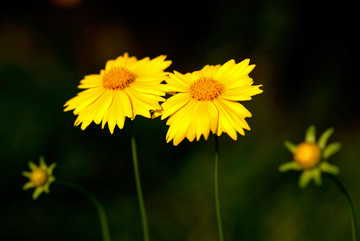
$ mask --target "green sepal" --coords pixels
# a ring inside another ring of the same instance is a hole
[[[316,129],[314,125],[311,125],[307,130],[305,136],[305,140],[306,142],[315,143],[316,139]]]
[[[296,171],[302,170],[301,166],[297,163],[294,161],[290,161],[292,162],[288,162],[283,164],[279,166],[278,170],[281,172],[286,172],[290,170],[298,170]]]
[[[44,190],[44,188],[42,187],[38,187],[34,190],[33,194],[32,198],[34,199],[32,200],[36,200],[39,196]]]
[[[322,151],[324,149],[330,136],[333,134],[334,130],[334,128],[329,128],[323,132],[318,141],[318,145]]]
[[[45,160],[43,156],[40,156],[39,161],[39,165],[41,169],[46,170],[48,168],[46,162],[45,164]]]
[[[297,146],[291,142],[289,141],[285,141],[285,143],[284,144],[287,149],[292,153],[294,153],[296,149]]]
[[[38,166],[34,163],[31,161],[29,161],[28,164],[29,167],[32,171],[38,168]]]
[[[22,174],[22,176],[29,178],[30,178],[31,174],[31,172],[23,171]]]
[[[310,172],[312,172],[312,176],[316,185],[319,186],[322,184],[321,171],[319,168],[315,168]]]
[[[338,167],[325,161],[324,161],[320,163],[319,167],[322,172],[325,172],[330,174],[335,175],[339,174],[340,170]]]
[[[53,163],[48,167],[47,172],[48,175],[52,175],[53,171],[53,170],[56,166],[56,163]]]
[[[313,176],[311,170],[306,170],[304,171],[303,171],[299,179],[299,187],[303,189],[306,187],[312,178]]]
[[[27,183],[23,185],[23,190],[27,190],[28,189],[33,188],[36,186],[31,182],[27,182]]]
[[[340,151],[341,147],[342,146],[340,142],[335,142],[330,144],[324,149],[323,153],[323,157],[324,159],[328,159],[329,157],[333,155],[339,151]]]

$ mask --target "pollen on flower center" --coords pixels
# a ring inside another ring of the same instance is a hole
[[[321,158],[321,151],[319,147],[315,144],[313,143],[303,142],[298,145],[295,150],[294,155],[294,160],[302,167],[306,169],[307,168],[312,168],[314,167],[320,162]]]
[[[32,171],[30,176],[30,180],[35,186],[39,186],[43,185],[46,181],[48,177],[47,172],[40,168],[38,168]]]
[[[222,92],[224,88],[222,84],[215,80],[211,78],[200,78],[200,79],[193,83],[191,87],[190,88],[190,94],[192,98],[197,100],[200,101],[209,101],[214,99],[218,97]]]
[[[126,69],[121,67],[115,67],[105,72],[103,76],[103,87],[107,89],[116,90],[120,90],[124,89],[129,86],[132,82],[134,82],[136,76],[133,73]]]

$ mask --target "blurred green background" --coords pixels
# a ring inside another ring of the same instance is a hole
[[[173,62],[168,71],[192,72],[207,64],[221,64],[232,58],[238,62],[248,57],[257,66],[250,75],[257,84],[263,84],[264,93],[243,104],[254,114],[247,121],[253,129],[235,142],[225,135],[220,137],[220,194],[225,240],[258,241],[342,241],[351,239],[350,220],[345,200],[331,182],[324,180],[324,185],[317,189],[312,183],[305,191],[297,188],[298,172],[278,173],[277,166],[293,158],[283,145],[284,140],[300,143],[308,126],[315,123],[319,134],[329,127],[335,127],[335,133],[329,141],[342,141],[343,150],[329,160],[341,168],[340,179],[348,189],[353,199],[356,213],[360,219],[360,163],[360,136],[358,91],[355,86],[358,81],[358,60],[355,53],[358,48],[356,17],[354,2],[344,1],[339,5],[335,2],[314,3],[280,0],[238,1],[232,0],[199,3],[188,1],[169,2],[53,0],[49,1],[7,1],[0,5],[0,76],[2,85],[0,99],[0,127],[1,191],[0,240],[101,240],[101,232],[97,214],[92,204],[81,194],[54,183],[50,195],[43,194],[36,202],[31,199],[32,191],[22,191],[22,185],[28,180],[21,176],[21,172],[28,169],[27,162],[31,160],[37,163],[42,154],[48,163],[57,162],[54,174],[57,178],[79,184],[97,196],[103,203],[108,216],[113,241],[143,240],[131,158],[128,119],[123,130],[116,129],[114,136],[93,123],[84,131],[72,125],[76,118],[71,112],[63,113],[63,104],[78,93],[77,85],[84,75],[98,73],[104,66],[106,61],[127,52],[140,58],[166,54]],[[177,148],[165,143],[166,128],[165,121],[137,117],[135,121],[141,176],[152,241],[170,240],[175,241],[218,241],[213,194],[214,140],[194,142],[183,141]]]

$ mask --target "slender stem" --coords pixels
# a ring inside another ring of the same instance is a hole
[[[215,136],[215,166],[214,179],[215,199],[216,211],[217,221],[219,236],[220,241],[224,241],[224,237],[223,232],[221,217],[220,209],[219,192],[218,182],[219,172],[219,142],[218,137],[215,133],[214,138]]]
[[[132,134],[131,139],[131,143],[132,153],[134,168],[135,179],[137,191],[139,205],[140,207],[141,217],[143,229],[143,233],[144,241],[149,241],[149,233],[148,228],[147,217],[144,203],[141,185],[139,172],[137,156],[136,143],[135,139],[134,134]]]
[[[338,188],[342,193],[347,201],[351,215],[351,223],[352,235],[352,239],[353,241],[357,241],[356,221],[355,213],[352,201],[348,192],[342,183],[333,175],[326,174],[326,175]]]
[[[105,212],[103,207],[101,203],[94,195],[90,193],[82,187],[70,182],[59,180],[54,181],[59,184],[63,185],[76,190],[80,192],[90,199],[96,208],[98,212],[99,217],[102,231],[103,239],[103,241],[111,241],[108,224]]]

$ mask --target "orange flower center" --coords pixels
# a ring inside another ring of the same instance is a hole
[[[42,186],[46,181],[48,177],[47,173],[43,169],[39,168],[36,169],[31,172],[30,179],[30,181],[36,186]]]
[[[314,143],[304,142],[298,145],[295,150],[294,155],[294,160],[302,167],[306,169],[315,167],[320,161],[321,159],[321,152],[320,148]]]
[[[200,79],[194,82],[190,88],[190,94],[192,98],[197,100],[200,101],[209,101],[214,99],[218,97],[222,92],[224,88],[222,84],[215,80],[211,78],[200,78]]]
[[[115,67],[105,72],[103,76],[103,87],[107,89],[116,90],[120,90],[124,89],[129,86],[129,85],[135,81],[135,74],[124,68],[120,67]]]

